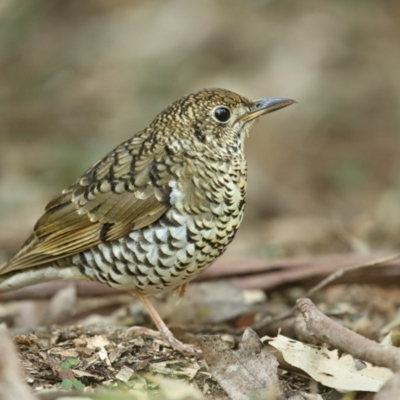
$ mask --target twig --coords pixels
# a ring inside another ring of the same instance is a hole
[[[398,253],[393,255],[379,258],[368,262],[360,263],[341,268],[334,272],[324,279],[318,284],[316,285],[307,292],[304,297],[310,297],[318,291],[325,287],[329,284],[343,276],[346,273],[352,271],[366,268],[381,265],[395,260],[400,258],[400,253]]]
[[[375,267],[382,267],[377,271],[371,269],[360,277],[353,274],[348,274],[348,284],[355,280],[359,283],[369,283],[373,282],[382,284],[392,283],[395,278],[400,276],[400,261],[387,263],[386,269],[384,264],[376,264],[377,259],[386,259],[386,255],[379,253],[372,253],[367,255],[353,254],[335,254],[327,256],[321,256],[306,258],[291,258],[275,260],[261,259],[232,260],[226,259],[218,261],[197,278],[197,280],[204,280],[223,279],[242,289],[250,289],[255,288],[269,290],[276,289],[282,286],[296,283],[307,285],[320,279],[336,270],[341,266],[346,265],[366,264],[372,262]],[[48,298],[73,281],[59,281],[57,282],[46,282],[0,294],[0,301],[28,300]],[[121,294],[122,292],[97,282],[81,281],[75,283],[79,297],[93,297],[98,296],[102,297],[110,295]]]
[[[394,371],[400,370],[400,350],[392,346],[385,346],[364,337],[336,323],[323,314],[310,299],[303,298],[296,301],[297,305],[302,314],[309,332],[312,335],[321,342],[331,345],[333,347],[346,352],[357,358],[367,361],[375,365],[389,368]]]
[[[377,259],[366,262],[359,263],[348,266],[343,267],[335,271],[328,276],[319,283],[310,289],[303,297],[310,297],[317,292],[341,277],[345,274],[352,271],[361,269],[366,268],[378,266],[396,260],[400,258],[400,252],[394,255],[382,257]],[[277,316],[274,318],[262,319],[264,320],[258,322],[257,325],[252,327],[256,330],[263,328],[266,325],[270,325],[283,320],[291,317],[297,309],[297,305],[295,305],[287,312]]]

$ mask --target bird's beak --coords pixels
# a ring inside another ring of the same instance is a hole
[[[250,110],[250,111],[239,117],[237,121],[248,122],[268,113],[270,113],[288,106],[292,104],[296,103],[296,101],[288,98],[276,97],[272,98],[265,98],[254,101],[253,105]]]

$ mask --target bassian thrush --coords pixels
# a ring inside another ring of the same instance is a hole
[[[266,98],[253,101],[225,89],[205,89],[179,99],[159,114],[149,126],[115,148],[48,204],[43,215],[37,222],[31,235],[17,254],[0,267],[0,292],[42,282],[62,279],[98,281],[115,288],[129,290],[142,301],[160,332],[173,347],[184,350],[188,347],[178,341],[167,327],[152,304],[149,296],[172,290],[184,285],[198,275],[223,253],[233,238],[242,220],[246,198],[247,166],[244,151],[244,141],[252,125],[258,117],[293,104],[293,100],[285,98]]]

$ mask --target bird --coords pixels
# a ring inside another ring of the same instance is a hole
[[[158,313],[151,301],[151,295],[181,289],[208,267],[224,252],[234,237],[242,221],[246,199],[247,167],[244,145],[250,129],[259,117],[295,103],[292,99],[280,97],[263,98],[253,101],[229,90],[213,88],[201,90],[184,96],[160,112],[148,126],[124,141],[101,159],[70,186],[49,202],[29,237],[15,256],[0,266],[0,293],[38,283],[56,280],[86,280],[97,281],[115,288],[129,291],[141,301],[164,339],[175,349],[186,351],[188,346],[176,339]]]

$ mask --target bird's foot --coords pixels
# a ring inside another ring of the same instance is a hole
[[[168,328],[167,331],[159,331],[144,327],[135,326],[127,329],[127,334],[134,333],[137,335],[143,335],[148,336],[159,339],[167,343],[172,348],[186,355],[194,356],[198,357],[202,354],[201,350],[194,345],[188,344],[183,343],[176,338]]]
[[[161,338],[168,342],[172,348],[184,354],[196,355],[198,356],[202,354],[201,350],[195,348],[195,346],[189,344],[185,344],[176,339],[172,332],[169,329],[160,316],[147,296],[135,293],[135,295],[143,304],[147,310],[158,330],[161,335]],[[182,285],[182,288],[187,286],[186,285]]]
[[[164,330],[160,331],[161,337],[166,341],[167,341],[172,348],[182,353],[183,354],[185,354],[193,356],[200,356],[202,355],[202,351],[194,345],[192,344],[187,344],[183,343],[176,338],[175,337],[169,329],[167,327],[167,330]]]

